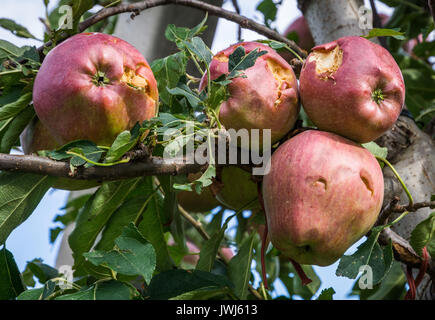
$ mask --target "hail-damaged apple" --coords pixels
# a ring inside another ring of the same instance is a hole
[[[211,81],[228,72],[229,56],[241,45],[247,54],[255,49],[268,52],[257,58],[253,66],[243,71],[244,76],[235,78],[228,86],[229,98],[221,104],[218,116],[220,121],[226,129],[242,130],[259,129],[261,138],[262,129],[271,129],[271,143],[276,142],[292,129],[296,121],[299,112],[298,89],[297,79],[290,65],[274,50],[267,46],[257,42],[242,42],[231,46],[215,55],[210,64]],[[201,78],[200,88],[201,90],[207,85],[207,73]]]
[[[156,81],[147,61],[138,50],[128,43],[116,37],[100,33],[83,33],[73,36],[51,50],[44,60],[35,80],[33,92],[34,107],[39,119],[48,129],[53,136],[63,144],[70,141],[81,139],[89,140],[101,145],[110,145],[119,133],[132,128],[137,123],[149,119],[155,115],[158,101],[158,93]]]
[[[196,212],[196,213],[209,211],[221,204],[218,201],[215,197],[212,191],[212,186],[208,186],[203,188],[202,192],[199,195],[195,190],[191,191],[182,191],[178,192],[177,197],[178,203],[186,210],[190,212]],[[197,173],[190,173],[187,175],[188,181],[192,182],[200,178],[202,174],[201,172]]]
[[[372,141],[391,128],[396,121],[404,105],[405,93],[405,87],[401,71],[391,54],[381,46],[361,37],[351,36],[341,38],[335,41],[314,47],[305,62],[300,75],[300,92],[302,104],[309,118],[319,129],[336,133],[360,143]]]
[[[24,154],[31,154],[43,150],[52,150],[61,146],[61,143],[53,137],[53,136],[43,124],[35,117],[27,126],[20,135],[20,141]],[[90,180],[82,180],[58,177],[55,181],[52,187],[56,189],[71,190],[81,190],[91,188],[101,184],[101,182]]]
[[[275,151],[271,159],[271,171],[264,177],[262,189],[269,236],[272,243],[285,256],[301,264],[327,266],[339,259],[348,248],[367,233],[375,223],[381,208],[384,194],[384,185],[382,171],[378,162],[370,152],[353,141],[332,133],[314,130],[307,130],[288,140]]]

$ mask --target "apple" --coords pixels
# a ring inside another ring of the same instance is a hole
[[[271,157],[271,170],[263,179],[262,189],[269,236],[272,243],[285,256],[301,264],[327,266],[339,259],[348,248],[366,234],[373,226],[381,209],[384,192],[383,174],[377,160],[368,150],[348,139],[332,133],[314,130],[307,130],[293,137],[278,147]]]
[[[210,186],[204,188],[200,194],[196,193],[196,191],[180,191],[177,195],[178,203],[186,210],[190,212],[207,212],[220,205],[219,201],[215,197],[212,191]],[[203,173],[189,173],[188,176],[188,181],[192,182],[198,179]]]
[[[116,37],[100,33],[80,33],[66,40],[51,50],[45,58],[35,79],[33,91],[33,101],[35,110],[39,119],[48,129],[54,138],[64,144],[71,141],[80,139],[89,140],[99,145],[110,146],[119,133],[132,128],[137,122],[141,123],[155,115],[158,101],[158,93],[156,81],[148,63],[138,50],[128,43]]]
[[[55,139],[44,125],[35,117],[26,127],[20,135],[20,140],[24,155],[25,154],[31,154],[43,150],[52,150],[61,146],[61,143]],[[53,188],[67,190],[81,190],[91,188],[101,184],[101,183],[97,181],[81,180],[58,177],[53,185]]]
[[[243,46],[246,53],[256,50],[267,51],[265,55],[259,57],[253,66],[243,71],[245,77],[234,78],[228,86],[229,98],[220,105],[218,117],[222,125],[227,129],[239,130],[244,129],[260,129],[260,141],[262,141],[261,129],[271,129],[271,143],[276,142],[287,134],[293,127],[297,119],[299,111],[298,88],[297,80],[292,68],[276,51],[267,46],[257,42],[242,42],[231,46],[215,55],[210,64],[211,81],[228,72],[229,57],[237,47]],[[202,78],[200,84],[200,91],[207,85],[207,73]]]
[[[188,240],[187,239],[186,244],[188,250],[188,254],[187,254],[183,257],[182,262],[190,266],[196,266],[199,260],[200,256],[199,257],[200,250],[197,245],[195,245],[192,241]],[[221,252],[224,258],[225,259],[229,261],[234,255],[234,253],[231,248],[227,247],[221,247]],[[175,243],[173,239],[174,238],[170,238],[168,242],[169,247],[170,246],[175,246]]]
[[[313,48],[302,68],[300,76],[300,94],[303,107],[311,121],[321,130],[333,132],[358,142],[365,143],[376,139],[393,126],[401,112],[405,97],[405,86],[401,71],[391,54],[381,46],[361,37],[355,36],[348,36]]]
[[[295,41],[298,46],[304,50],[309,51],[315,45],[314,40],[308,25],[304,16],[300,16],[293,21],[289,25],[284,32],[284,36],[291,36],[295,32],[297,36],[297,41]]]
[[[253,209],[259,207],[259,202],[254,200],[258,199],[258,192],[257,183],[251,179],[251,174],[243,169],[233,166],[226,167],[223,167],[221,171],[216,177],[221,186],[220,190],[216,194],[216,198],[220,203],[228,208],[236,211],[243,208],[245,210]]]

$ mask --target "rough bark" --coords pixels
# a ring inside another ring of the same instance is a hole
[[[393,128],[375,142],[388,148],[390,161],[402,177],[414,198],[415,202],[429,200],[431,194],[435,194],[435,145],[431,137],[419,129],[412,119],[401,115]],[[361,29],[361,17],[357,10],[364,2],[357,0],[324,0],[320,1],[306,0],[299,0],[298,4],[304,15],[313,34],[316,44],[328,42],[344,36],[366,34],[367,29]],[[428,208],[422,208],[408,215],[391,229],[405,240],[409,240],[411,232],[418,223],[425,219],[432,210]],[[408,204],[408,199],[390,170],[386,167],[384,171],[385,179],[385,194],[384,205],[388,204],[396,196],[400,196],[400,204]],[[417,292],[417,299],[435,299],[435,289],[430,277],[426,275]]]

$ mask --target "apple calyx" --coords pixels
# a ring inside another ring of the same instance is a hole
[[[108,84],[110,84],[110,80],[103,71],[98,70],[94,76],[92,78],[92,82],[98,87],[102,87]]]
[[[384,95],[382,89],[378,88],[379,89],[375,89],[372,93],[372,100],[376,102],[379,105],[384,99]]]

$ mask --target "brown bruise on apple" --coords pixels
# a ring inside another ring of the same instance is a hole
[[[333,49],[329,50],[321,48],[314,50],[308,60],[308,62],[314,62],[316,67],[315,69],[317,75],[321,80],[325,80],[334,79],[333,76],[337,71],[342,64],[343,56],[343,52],[338,43]]]
[[[293,76],[290,70],[288,69],[283,68],[279,63],[272,59],[267,59],[266,62],[269,69],[271,73],[272,73],[278,84],[277,87],[277,98],[274,104],[275,108],[276,107],[282,102],[281,99],[282,91],[290,87],[291,87],[291,83],[294,81]]]
[[[127,67],[124,68],[124,72],[120,80],[122,82],[137,90],[144,91],[152,100],[150,89],[150,87],[146,78],[136,72],[141,67],[147,67],[143,64],[139,64],[136,69],[136,71],[131,69]]]

